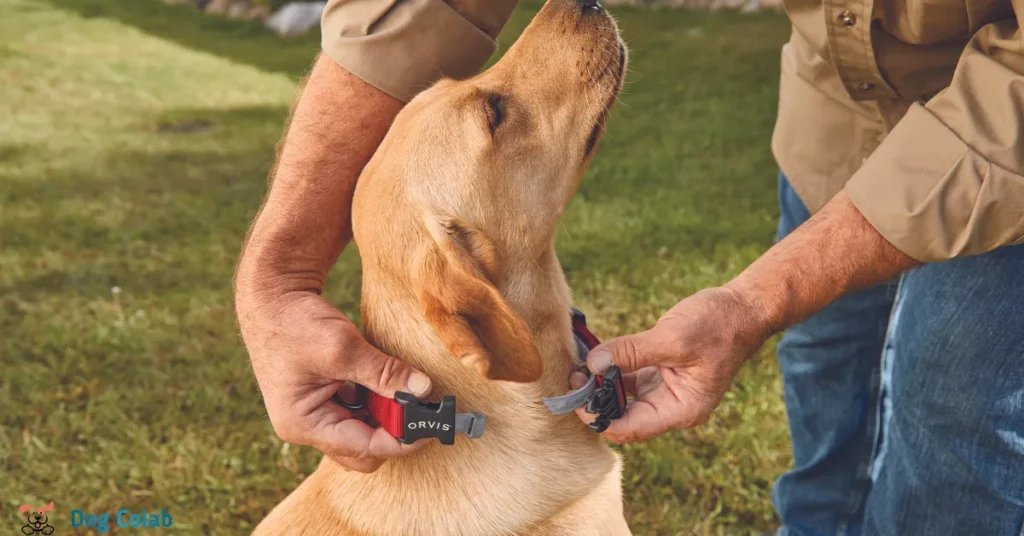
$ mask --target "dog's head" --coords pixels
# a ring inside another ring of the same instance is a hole
[[[414,98],[400,114],[358,181],[353,208],[353,229],[365,267],[375,277],[389,277],[415,295],[429,324],[452,354],[488,378],[533,382],[541,375],[541,358],[526,326],[499,290],[515,284],[516,274],[540,265],[551,254],[555,227],[591,161],[609,111],[621,89],[627,54],[613,19],[593,0],[549,0],[518,40],[494,67],[468,80],[443,80]]]
[[[26,504],[22,505],[19,509],[19,513],[26,513],[26,520],[30,526],[40,530],[48,524],[48,519],[47,512],[51,511],[54,507],[54,503],[51,501],[47,506],[36,508]]]

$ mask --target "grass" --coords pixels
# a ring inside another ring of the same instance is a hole
[[[18,504],[55,501],[58,534],[70,533],[70,509],[111,513],[121,508],[169,511],[179,534],[245,534],[316,465],[316,451],[282,444],[272,433],[235,328],[229,282],[243,234],[266,188],[266,175],[299,77],[317,52],[317,36],[282,41],[256,25],[202,16],[188,9],[139,0],[0,0],[0,236],[0,469],[0,527],[19,528]],[[778,50],[789,30],[782,16],[616,9],[633,54],[630,80],[595,163],[559,230],[557,247],[580,306],[589,313],[595,332],[605,337],[645,328],[682,296],[731,278],[771,243],[775,224],[774,169],[768,146],[777,96]],[[664,436],[644,444],[625,447],[627,512],[635,534],[744,534],[773,527],[770,482],[791,463],[778,373],[771,346],[745,367],[714,419],[698,429]],[[356,251],[348,250],[331,276],[327,294],[343,311],[358,316],[359,269]],[[528,3],[517,10],[500,42],[507,47],[538,7]]]

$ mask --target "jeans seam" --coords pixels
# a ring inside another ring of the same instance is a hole
[[[893,342],[894,332],[898,325],[898,316],[901,312],[902,293],[904,282],[904,275],[900,274],[896,286],[893,304],[887,324],[885,338],[883,343],[880,367],[879,380],[880,385],[876,395],[876,422],[875,426],[872,451],[869,459],[870,461],[869,478],[872,485],[878,473],[880,464],[884,462],[884,445],[886,433],[886,425],[889,415],[886,414],[884,405],[887,395],[887,387],[884,380],[886,373],[890,368],[893,357]]]
[[[851,495],[851,500],[845,515],[839,519],[836,536],[844,536],[848,531],[849,522],[860,517],[865,506],[873,483],[873,475],[877,450],[877,444],[882,433],[883,419],[882,399],[884,390],[882,378],[884,365],[884,358],[889,338],[891,333],[892,319],[897,307],[895,301],[898,297],[902,281],[901,275],[895,284],[896,288],[893,305],[886,320],[884,329],[885,339],[879,357],[877,373],[872,374],[872,380],[869,389],[869,399],[874,399],[874,415],[869,417],[864,437],[870,449],[868,460],[864,466],[858,468],[857,481],[858,488]],[[893,287],[893,281],[885,283],[889,287]]]

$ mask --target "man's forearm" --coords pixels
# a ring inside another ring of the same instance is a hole
[[[767,329],[774,333],[801,321],[848,292],[865,288],[893,277],[919,263],[901,252],[882,237],[854,206],[844,190],[839,193],[818,213],[770,249],[726,286],[737,291],[763,313]]]
[[[238,268],[236,283],[240,302],[270,293],[321,289],[327,273],[351,237],[350,213],[353,191],[359,174],[383,138],[402,103],[350,74],[322,54],[314,66],[292,115],[291,121],[280,148],[269,193],[250,231]]]

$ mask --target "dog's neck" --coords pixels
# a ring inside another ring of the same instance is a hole
[[[541,355],[544,373],[538,382],[521,386],[521,390],[538,397],[563,394],[568,388],[568,377],[575,365],[576,350],[571,331],[569,290],[553,247],[541,255],[507,266],[497,288],[510,306],[525,322]],[[383,284],[378,278],[394,272],[367,268],[364,272],[362,311],[364,330],[370,340],[383,351],[401,359],[422,370],[432,378],[436,396],[451,394],[472,397],[473,385],[490,381],[476,376],[476,372],[460,364],[435,337],[429,325],[421,316],[419,306],[412,294],[401,296],[385,290],[396,286]]]
[[[544,370],[539,385],[545,396],[562,395],[568,387],[568,377],[575,365],[577,352],[573,336],[570,315],[571,302],[569,289],[553,247],[538,259],[532,259],[513,267],[500,291],[510,305],[524,320],[541,354]]]

